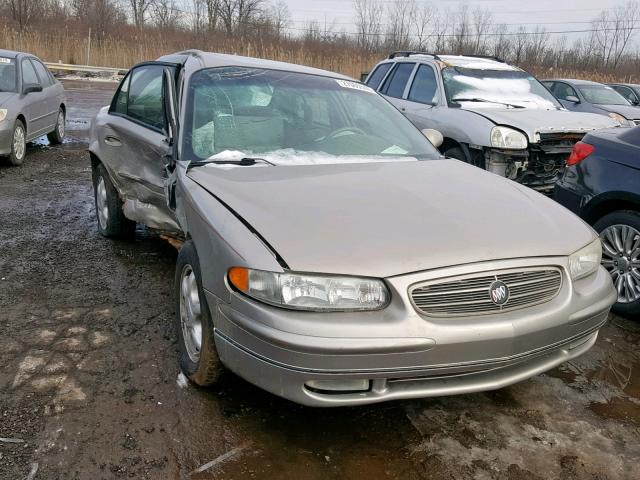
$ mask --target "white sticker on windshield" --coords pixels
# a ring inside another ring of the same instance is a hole
[[[12,59],[3,57],[0,57],[0,63],[8,64],[12,63]]]
[[[342,80],[336,80],[338,84],[344,88],[348,88],[366,92],[371,93],[375,93],[374,90],[367,86],[359,83],[350,81]]]

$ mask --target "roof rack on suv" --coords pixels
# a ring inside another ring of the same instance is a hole
[[[473,54],[461,54],[457,55],[451,55],[454,56],[459,56],[484,59],[491,60],[493,60],[501,63],[505,63],[506,62],[502,59],[496,56],[489,55]]]
[[[396,51],[391,53],[388,57],[388,59],[393,59],[399,57],[409,57],[413,55],[425,55],[430,56],[437,60],[439,60],[438,56],[432,53],[427,52],[413,51]]]

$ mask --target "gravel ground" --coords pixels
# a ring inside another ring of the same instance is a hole
[[[70,142],[61,147],[33,145],[22,168],[0,165],[0,447],[0,479],[22,479],[35,470],[34,479],[210,479],[260,478],[279,479],[575,479],[636,479],[640,477],[640,323],[612,316],[590,353],[549,373],[496,392],[341,409],[323,410],[301,407],[258,390],[230,373],[213,389],[198,389],[182,381],[177,366],[172,289],[176,250],[142,227],[132,243],[113,242],[100,237],[96,228],[85,129],[92,112],[110,96],[113,87],[77,84],[67,84],[70,99]]]

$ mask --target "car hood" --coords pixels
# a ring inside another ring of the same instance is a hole
[[[564,110],[524,109],[499,109],[477,108],[464,108],[487,118],[499,125],[510,126],[525,132],[532,143],[538,143],[540,133],[579,133],[592,131],[598,129],[614,127],[620,125],[615,120],[597,114],[574,112]]]
[[[0,92],[0,107],[2,107],[12,98],[17,94],[13,92]]]
[[[592,241],[596,236],[585,223],[551,200],[514,182],[457,161],[444,159],[432,161],[333,165],[219,168],[215,167],[198,167],[188,170],[189,177],[225,203],[261,234],[292,270],[382,277],[386,277],[447,266],[500,259],[569,255]]]
[[[617,113],[623,116],[628,119],[632,120],[636,119],[640,119],[640,107],[637,107],[629,105],[594,105],[594,107],[601,109],[607,112]]]

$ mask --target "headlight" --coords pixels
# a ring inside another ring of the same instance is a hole
[[[593,242],[575,253],[569,256],[569,271],[572,279],[577,280],[585,277],[595,272],[598,268],[601,262],[602,252],[602,247],[601,240],[598,238]]]
[[[8,110],[6,109],[0,109],[0,121],[4,121],[6,119],[8,112]]]
[[[492,147],[503,149],[526,149],[528,145],[528,140],[524,134],[508,127],[496,126],[491,130],[491,143]]]
[[[229,282],[237,289],[252,298],[273,305],[291,309],[315,311],[353,311],[376,310],[383,308],[388,304],[390,296],[387,288],[382,280],[341,276],[327,276],[311,274],[291,273],[279,273],[236,267],[232,267],[228,273]]]
[[[608,116],[619,123],[623,126],[634,126],[635,124],[621,115],[617,113],[610,113]]]

